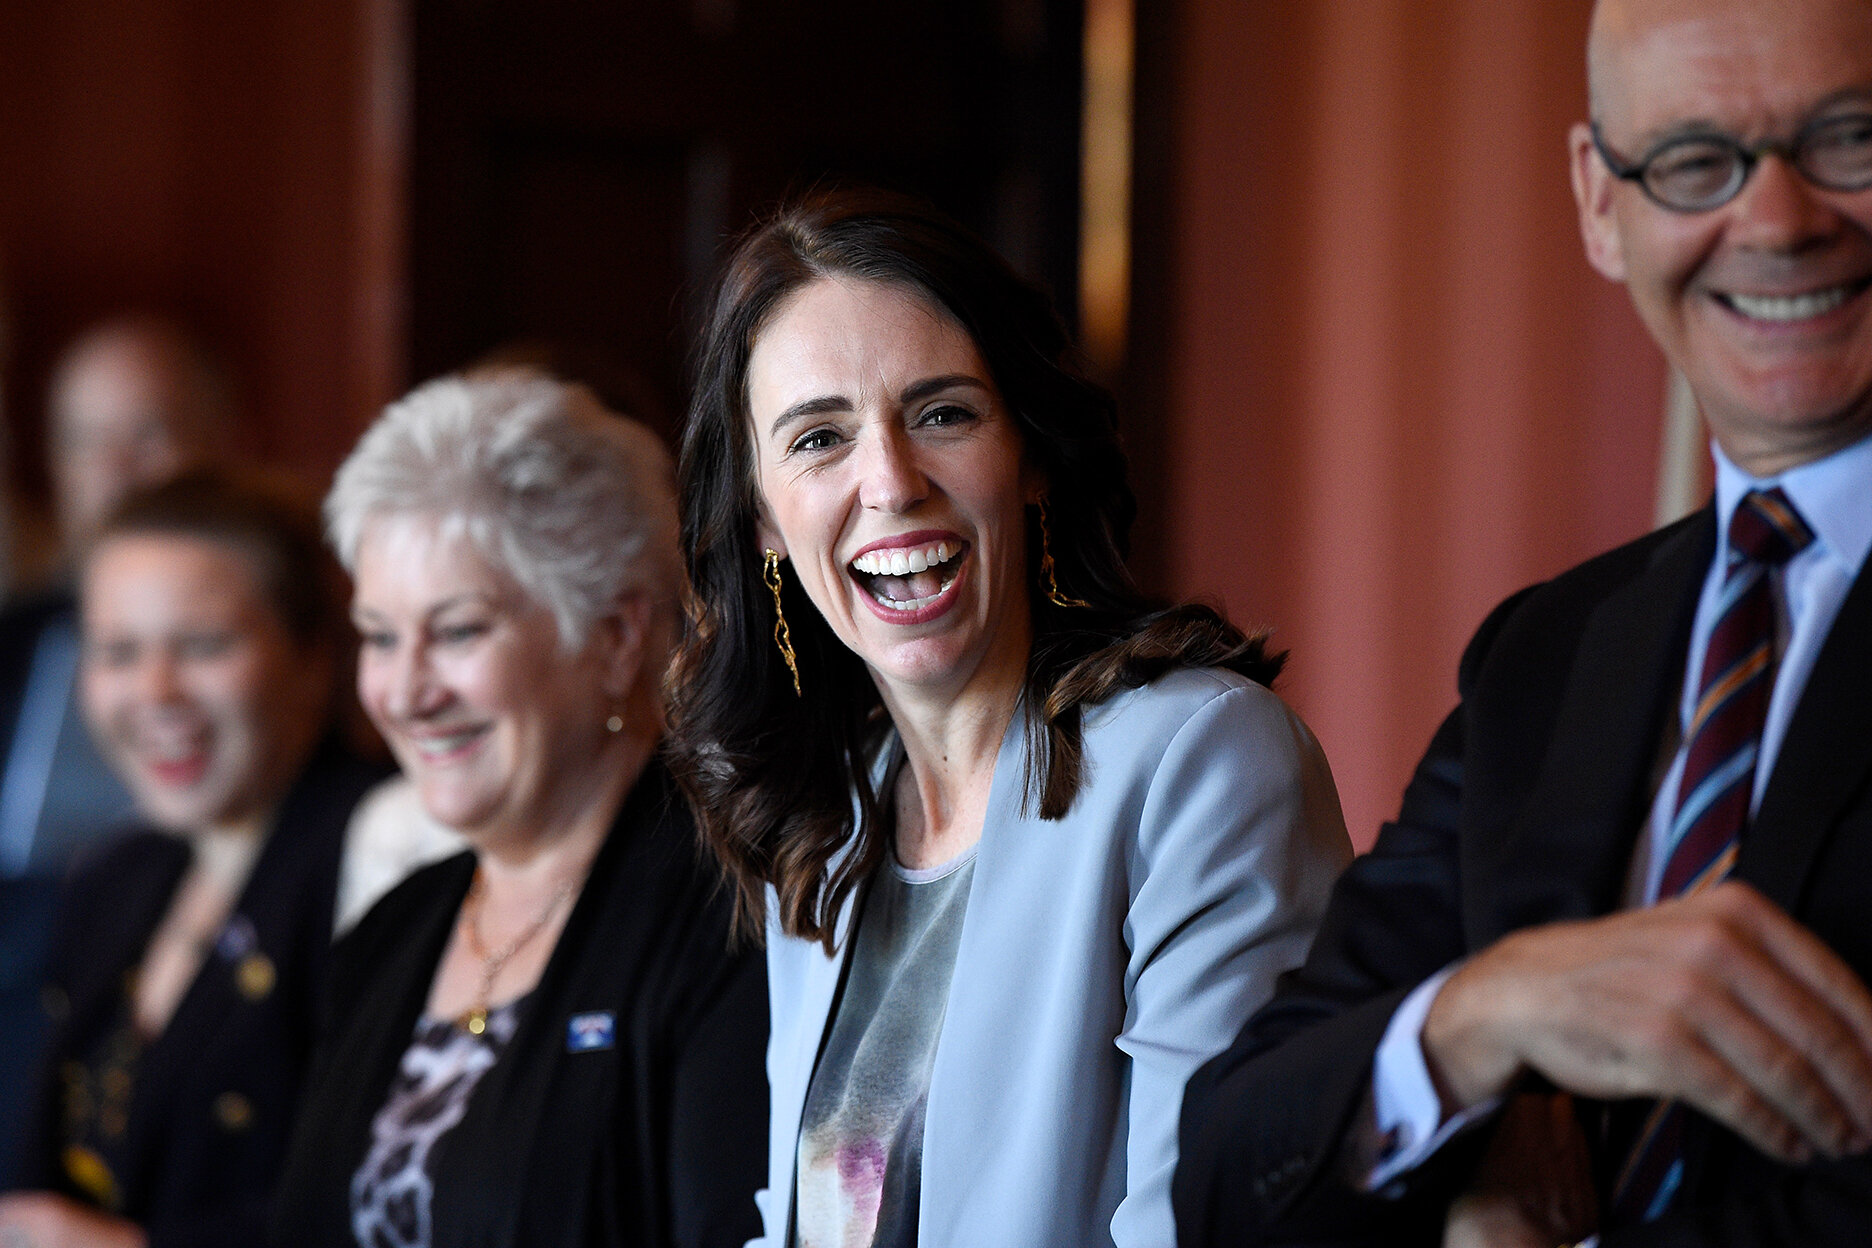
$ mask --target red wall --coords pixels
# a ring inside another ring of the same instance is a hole
[[[1139,139],[1162,200],[1136,253],[1151,267],[1137,279],[1164,311],[1138,367],[1151,377],[1146,512],[1156,517],[1148,582],[1222,601],[1237,619],[1271,625],[1294,656],[1284,689],[1317,729],[1333,761],[1356,840],[1368,843],[1453,694],[1454,663],[1470,630],[1502,594],[1648,527],[1664,371],[1619,290],[1596,278],[1581,259],[1565,171],[1564,130],[1583,110],[1582,42],[1589,0],[1182,0],[1170,12],[1167,82],[1141,106],[1169,117]],[[402,377],[403,0],[0,0],[0,294],[10,306],[15,360],[6,386],[15,459],[34,457],[38,393],[48,355],[86,320],[128,304],[175,306],[221,337],[249,384],[253,450],[322,476]]]
[[[93,318],[132,306],[178,311],[220,342],[245,385],[249,449],[318,477],[336,463],[369,413],[397,387],[396,77],[396,0],[0,0],[0,285],[14,346],[7,388],[15,476],[31,486],[38,449],[39,404],[47,361],[63,341]]]
[[[1177,29],[1168,421],[1163,467],[1168,581],[1179,592],[1221,599],[1236,620],[1267,625],[1294,655],[1282,689],[1318,732],[1332,761],[1355,841],[1363,848],[1395,807],[1416,758],[1453,699],[1456,662],[1470,631],[1504,594],[1650,527],[1664,369],[1620,290],[1596,277],[1582,258],[1567,179],[1565,128],[1584,113],[1583,44],[1588,0],[1188,0]]]

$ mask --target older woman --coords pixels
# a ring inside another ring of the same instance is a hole
[[[1209,610],[1146,602],[1120,562],[1132,510],[1108,396],[1067,368],[1068,343],[1045,299],[954,224],[911,202],[833,195],[786,209],[739,244],[713,303],[683,449],[684,517],[697,620],[678,663],[673,732],[704,834],[738,886],[743,921],[766,924],[772,1010],[770,1172],[762,1200],[768,1244],[836,1248],[870,1244],[1171,1245],[1169,1192],[1182,1084],[1300,959],[1347,845],[1329,771],[1310,733],[1266,687],[1279,662]]]
[[[348,813],[379,770],[348,757],[329,732],[340,641],[336,568],[323,552],[315,510],[258,483],[215,474],[194,474],[130,499],[106,524],[82,566],[81,702],[103,752],[135,797],[142,826],[110,844],[68,885],[55,935],[48,998],[54,1033],[36,1113],[26,1122],[26,1192],[0,1198],[0,1243],[9,1248],[165,1244],[249,1246],[260,1239],[309,1059],[318,988],[328,961],[335,882]]]
[[[603,409],[587,391],[529,373],[432,381],[389,408],[341,468],[326,506],[330,534],[356,581],[352,614],[363,640],[357,683],[365,705],[434,819],[464,835],[471,850],[417,873],[378,903],[339,946],[326,1031],[274,1221],[274,1240],[287,1244],[386,1246],[738,1244],[747,1231],[761,1162],[763,982],[759,960],[728,952],[729,911],[696,859],[688,813],[655,755],[662,728],[660,684],[680,584],[667,456],[646,428]]]

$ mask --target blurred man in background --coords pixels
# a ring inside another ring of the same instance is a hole
[[[101,522],[132,489],[165,481],[187,467],[226,457],[234,426],[226,378],[209,352],[172,321],[139,314],[98,323],[68,346],[54,369],[47,400],[47,447],[60,544],[57,571],[47,590],[15,600],[0,612],[0,1123],[14,1120],[37,1054],[43,1018],[38,996],[47,929],[61,877],[75,852],[119,825],[132,809],[131,799],[95,751],[73,699],[79,640],[70,571]],[[0,1150],[0,1183],[13,1161]]]

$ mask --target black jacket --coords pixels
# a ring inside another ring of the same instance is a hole
[[[350,810],[382,772],[328,747],[318,753],[286,796],[226,929],[242,934],[211,951],[165,1029],[141,1056],[114,1177],[123,1215],[145,1227],[153,1245],[252,1245],[264,1231],[266,1203],[281,1164],[310,1053],[321,986],[328,966],[336,879]],[[187,867],[191,854],[184,841],[152,830],[135,830],[105,847],[74,876],[63,897],[54,931],[47,994],[52,1033],[21,1151],[21,1188],[58,1190],[83,1199],[59,1158],[63,1061],[90,1048],[123,1017],[126,977],[138,967]],[[270,974],[255,974],[262,957]]]
[[[764,1178],[767,1097],[763,1063],[767,1026],[764,964],[757,951],[728,952],[729,901],[701,863],[687,808],[661,764],[651,762],[627,798],[507,1048],[475,1089],[462,1121],[439,1144],[434,1159],[433,1248],[464,1246],[739,1245],[760,1230],[752,1195]],[[466,852],[417,873],[380,901],[338,947],[327,1025],[275,1212],[273,1243],[328,1248],[353,1244],[348,1191],[398,1063],[407,1049],[475,867]],[[611,1012],[616,1043],[600,1051],[567,1052],[568,1023],[574,1015]]]
[[[1289,976],[1231,1049],[1200,1070],[1187,1089],[1175,1196],[1181,1244],[1188,1246],[1257,1243],[1437,1244],[1445,1207],[1467,1179],[1485,1133],[1452,1144],[1403,1179],[1399,1199],[1361,1196],[1348,1187],[1336,1162],[1387,1022],[1406,993],[1441,967],[1522,927],[1613,912],[1649,807],[1665,718],[1677,701],[1697,594],[1715,549],[1715,513],[1709,509],[1504,602],[1481,628],[1461,663],[1461,704],[1439,730],[1406,793],[1401,814],[1342,878],[1305,967]],[[1817,934],[1865,980],[1872,976],[1872,573],[1861,571],[1811,672],[1734,871]],[[1691,1114],[1685,1146],[1686,1178],[1671,1211],[1656,1223],[1605,1235],[1604,1248],[1644,1245],[1863,1245],[1872,1239],[1872,1156],[1791,1168],[1770,1160],[1705,1118]],[[1589,1129],[1604,1121],[1604,1107],[1583,1105]]]

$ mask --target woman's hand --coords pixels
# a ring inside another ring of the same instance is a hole
[[[0,1196],[0,1248],[147,1248],[148,1240],[142,1228],[129,1221],[89,1208],[58,1194],[46,1192],[26,1192]]]
[[[1557,1243],[1572,1243],[1593,1232],[1598,1214],[1585,1141],[1567,1094],[1522,1094],[1511,1100],[1469,1187],[1452,1204],[1446,1220],[1444,1248],[1550,1248]]]

